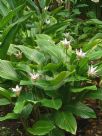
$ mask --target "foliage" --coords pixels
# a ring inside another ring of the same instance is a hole
[[[86,15],[85,21],[80,17],[82,8],[87,7],[89,5],[76,0],[75,1],[71,0],[70,3],[66,1],[61,2],[54,5],[52,0],[44,0],[36,1],[28,0],[24,1],[9,0],[1,0],[0,3],[0,17],[2,18],[0,22],[0,106],[12,105],[13,109],[11,112],[4,116],[0,116],[0,122],[9,119],[19,119],[23,122],[24,128],[29,134],[34,135],[57,136],[59,133],[59,136],[64,136],[65,131],[76,135],[77,127],[77,117],[86,118],[84,119],[92,118],[96,117],[94,110],[85,103],[85,99],[97,99],[102,100],[102,80],[101,82],[102,74],[102,61],[101,63],[102,55],[102,22],[95,17]],[[68,8],[68,4],[71,4],[71,8]]]

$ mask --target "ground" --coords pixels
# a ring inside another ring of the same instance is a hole
[[[97,118],[95,119],[78,119],[78,128],[76,136],[102,136],[102,115],[101,106],[98,104],[94,102],[95,103],[91,103],[91,105],[94,109],[97,115]],[[16,120],[7,120],[9,121],[0,122],[0,136],[26,136],[28,135],[24,134],[24,132],[21,122]],[[4,109],[0,109],[0,115],[4,114],[3,113],[3,111],[5,111]],[[71,136],[73,135],[67,134],[65,135],[67,136]]]

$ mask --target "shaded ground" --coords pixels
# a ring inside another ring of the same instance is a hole
[[[98,109],[94,108],[96,112],[97,116],[97,119],[87,119],[89,120],[82,119],[78,121],[78,130],[76,136],[102,136],[102,111],[100,109],[100,105],[99,107],[96,103],[92,103],[91,105],[93,107],[92,105],[94,105],[94,107],[98,107],[96,108]],[[28,135],[24,134],[24,130],[21,128],[23,128],[21,122],[20,122],[16,120],[12,121],[10,121],[0,122],[0,136],[26,136]],[[67,134],[65,135],[67,136],[71,136],[73,135]],[[2,115],[1,113],[3,112],[1,111],[0,110],[0,115]]]
[[[19,122],[13,121],[8,121],[4,122],[0,122],[0,136],[26,136],[24,135],[23,134],[23,133],[20,127],[21,127],[21,124]]]

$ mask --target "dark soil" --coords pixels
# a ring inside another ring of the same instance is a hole
[[[91,107],[94,107],[94,109],[97,115],[97,118],[95,119],[78,119],[78,128],[76,136],[102,136],[102,112],[100,107],[98,103],[97,105],[96,101],[95,103],[91,103]],[[0,122],[0,136],[27,136],[24,132],[22,124],[20,121],[15,120],[11,121],[12,120],[8,121]],[[74,136],[72,135],[67,133],[66,136]],[[3,112],[0,108],[0,115],[2,115],[2,111]]]

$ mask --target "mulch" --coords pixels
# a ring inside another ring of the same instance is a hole
[[[78,127],[77,134],[75,136],[102,136],[102,117],[101,104],[96,102],[91,101],[89,105],[94,108],[95,112],[96,112],[97,118],[95,119],[78,119]],[[9,121],[0,122],[0,136],[27,136],[24,132],[22,125],[23,124],[19,121],[15,120],[7,120]],[[11,132],[7,135],[3,135],[3,132],[1,135],[1,131],[6,131],[7,129]],[[4,110],[2,112],[2,109],[0,109],[0,115],[2,115]],[[73,135],[67,133],[66,136],[73,136]]]

